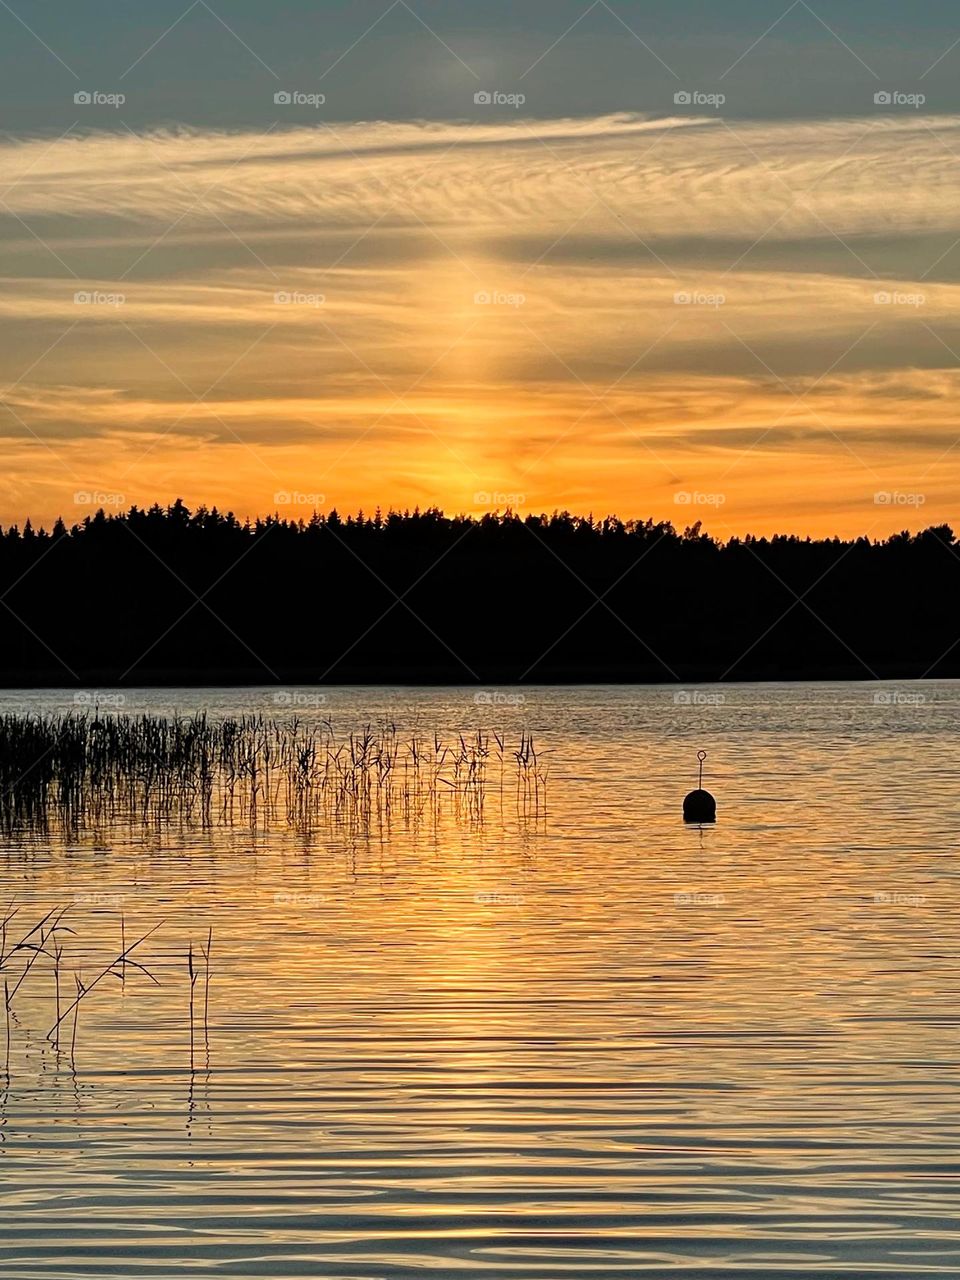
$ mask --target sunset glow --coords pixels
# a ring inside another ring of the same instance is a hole
[[[0,309],[7,486],[0,515],[5,523],[80,518],[91,505],[124,506],[183,498],[248,515],[438,505],[449,511],[568,509],[703,523],[721,538],[734,531],[875,534],[953,519],[960,465],[956,408],[958,290],[950,247],[959,233],[954,118],[923,117],[771,122],[620,116],[496,123],[327,124],[252,132],[130,131],[2,143],[6,279]]]

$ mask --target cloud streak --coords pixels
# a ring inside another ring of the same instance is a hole
[[[827,122],[723,122],[714,118],[652,119],[613,116],[587,120],[521,121],[511,124],[342,124],[251,134],[176,132],[101,134],[7,143],[0,147],[1,199],[17,215],[116,218],[154,224],[194,212],[200,221],[235,220],[238,228],[262,228],[310,217],[326,228],[354,227],[360,218],[389,220],[388,227],[415,227],[421,218],[436,228],[539,233],[583,212],[586,228],[609,227],[610,212],[624,217],[646,237],[790,236],[877,235],[952,229],[957,221],[955,163],[960,154],[960,124],[955,117],[875,117]]]

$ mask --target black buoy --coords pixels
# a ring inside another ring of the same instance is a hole
[[[698,788],[685,796],[683,803],[683,817],[685,822],[692,823],[714,823],[716,819],[716,801],[712,794],[702,788],[703,774],[703,763],[706,758],[707,753],[701,749],[698,753],[699,767],[699,781]]]

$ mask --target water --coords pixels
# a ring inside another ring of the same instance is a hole
[[[686,691],[644,688],[506,691],[477,706],[472,690],[330,690],[297,692],[280,708],[269,691],[128,692],[125,709],[329,715],[341,730],[382,714],[451,732],[480,724],[532,728],[550,763],[547,816],[517,814],[510,797],[488,796],[483,824],[453,818],[385,831],[111,830],[55,841],[26,837],[2,846],[0,902],[16,896],[26,919],[55,904],[73,903],[65,966],[90,977],[118,951],[121,910],[128,940],[163,921],[141,952],[162,986],[135,972],[103,982],[84,1004],[73,1061],[46,1041],[54,992],[49,967],[39,962],[14,999],[9,1087],[0,1097],[0,1272],[5,1280],[129,1277],[459,1277],[554,1280],[567,1276],[931,1277],[960,1275],[957,1066],[960,981],[956,743],[960,684],[733,686]],[[191,1067],[186,949],[214,929],[208,1033],[198,1021]],[[708,750],[706,781],[720,801],[716,828],[686,828],[678,818],[700,745]],[[73,694],[0,694],[0,710],[72,707]]]

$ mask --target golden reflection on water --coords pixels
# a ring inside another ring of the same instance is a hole
[[[136,971],[97,989],[81,1013],[75,1058],[45,1041],[53,995],[47,968],[30,975],[14,1001],[9,1085],[2,1094],[3,1277],[170,1276],[206,1268],[225,1278],[492,1274],[540,1279],[618,1274],[955,1276],[960,1268],[955,1174],[960,946],[956,938],[958,813],[949,753],[957,728],[957,687],[942,684],[922,707],[875,706],[870,686],[728,688],[724,705],[678,707],[662,689],[530,691],[522,708],[492,710],[533,727],[552,753],[548,815],[534,821],[489,801],[481,824],[444,817],[365,836],[354,831],[116,830],[91,837],[7,840],[0,874],[4,899],[16,896],[27,916],[68,901],[75,936],[64,941],[70,967],[94,975],[118,950],[120,913],[128,939],[164,921],[141,955],[163,984],[156,990]],[[190,1053],[187,947],[204,939],[213,927],[209,1036]],[[403,694],[418,713],[453,731],[492,713],[461,691]],[[720,807],[717,827],[684,827],[678,810],[702,744]],[[396,696],[346,690],[331,701],[345,724],[399,705]],[[221,707],[263,695],[207,693]]]

